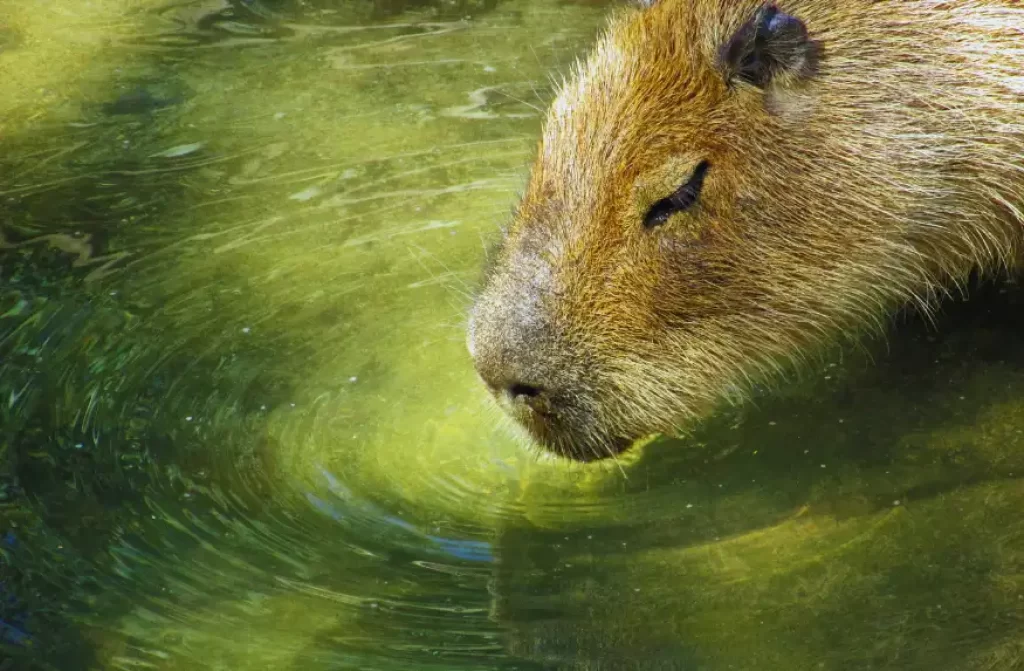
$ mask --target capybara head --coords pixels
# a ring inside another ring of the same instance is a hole
[[[1003,32],[990,30],[997,12],[954,24],[954,12],[931,2],[794,0],[777,6],[749,0],[660,0],[620,11],[586,62],[578,65],[552,104],[526,191],[504,234],[470,318],[468,344],[478,372],[504,409],[545,448],[575,460],[612,457],[643,436],[675,430],[766,375],[779,370],[838,332],[880,320],[897,301],[928,301],[945,279],[1012,257],[1017,238],[1021,180],[1011,165],[1020,157],[1019,111],[1015,136],[1002,109],[1024,104],[1018,92],[992,84],[1000,73],[1020,79],[1021,47],[991,72],[965,71],[965,53],[987,40],[1014,44],[1024,19]]]

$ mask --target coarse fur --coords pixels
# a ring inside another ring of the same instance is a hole
[[[540,444],[561,455],[583,460],[612,456],[643,435],[677,430],[751,382],[771,375],[833,337],[881,321],[902,303],[926,305],[975,269],[1012,269],[1020,260],[1024,231],[1024,3],[1010,0],[782,0],[776,8],[806,26],[809,59],[755,84],[737,77],[722,60],[729,41],[766,6],[756,0],[660,0],[617,11],[589,58],[576,66],[549,110],[532,175],[471,314],[468,343],[478,370],[503,406]],[[702,160],[710,164],[697,205],[654,228],[643,225],[647,209],[683,184]]]

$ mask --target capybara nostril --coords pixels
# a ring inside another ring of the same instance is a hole
[[[513,404],[520,404],[531,410],[534,414],[535,419],[542,421],[551,421],[557,414],[559,409],[555,404],[555,399],[546,389],[533,385],[517,383],[508,387],[508,393]]]
[[[529,403],[529,400],[539,398],[544,391],[539,387],[521,383],[513,383],[508,389],[510,396],[515,400],[522,399]]]
[[[476,365],[477,371],[483,381],[495,396],[504,397],[513,402],[522,402],[527,406],[538,410],[547,403],[544,389],[540,386],[519,381],[522,377],[516,374],[517,367],[523,370],[529,366],[525,364],[518,366],[514,363],[509,363],[507,357],[491,357],[483,356],[476,359]]]

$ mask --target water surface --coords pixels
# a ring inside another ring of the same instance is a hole
[[[531,0],[424,2],[94,0],[84,4],[0,2],[0,640],[0,669],[438,669],[1012,669],[1024,666],[1024,525],[1020,522],[1024,393],[1023,295],[1014,285],[984,284],[970,303],[949,302],[933,326],[915,316],[897,320],[886,339],[830,352],[794,379],[721,414],[686,438],[660,441],[616,464],[570,465],[527,450],[481,392],[464,348],[464,317],[484,254],[522,187],[553,80],[592,42],[608,4]]]

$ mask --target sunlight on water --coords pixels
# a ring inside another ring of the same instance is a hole
[[[497,2],[88,1],[79,4],[0,2],[0,505],[4,524],[0,541],[0,669],[696,669],[1012,669],[1024,658],[1024,526],[1019,522],[1024,468],[1024,358],[1016,343],[1022,304],[1019,289],[987,288],[978,307],[955,305],[935,329],[903,319],[887,346],[830,354],[800,380],[723,412],[685,438],[658,441],[616,463],[572,466],[530,451],[487,399],[465,351],[464,322],[485,254],[525,180],[552,83],[590,43],[608,8],[604,3]]]
[[[91,102],[90,95],[99,88],[108,86],[115,70],[126,67],[142,66],[139,53],[117,47],[120,41],[135,38],[152,22],[146,12],[162,4],[154,0],[90,0],[81,4],[0,2],[0,132],[7,134],[22,130],[31,123],[51,123],[70,120]]]
[[[524,179],[551,71],[567,65],[599,24],[600,11],[543,6],[497,8],[475,16],[420,10],[374,19],[351,12],[208,2],[7,13],[4,65],[72,101],[56,108],[15,79],[9,100],[13,130],[6,153],[4,249],[17,260],[4,307],[13,323],[4,345],[21,360],[6,369],[12,434],[42,441],[17,467],[24,486],[50,498],[69,487],[77,493],[38,520],[53,534],[50,563],[77,543],[87,545],[69,582],[80,644],[101,668],[241,668],[363,659],[402,669],[441,635],[447,613],[474,622],[458,640],[433,643],[446,654],[496,659],[501,647],[486,619],[493,535],[520,495],[524,464],[541,465],[515,441],[475,381],[464,346],[464,316],[484,252]],[[403,622],[388,644],[387,622]],[[73,453],[50,453],[55,438]],[[553,478],[566,471],[547,461]],[[417,635],[415,617],[429,618]]]

